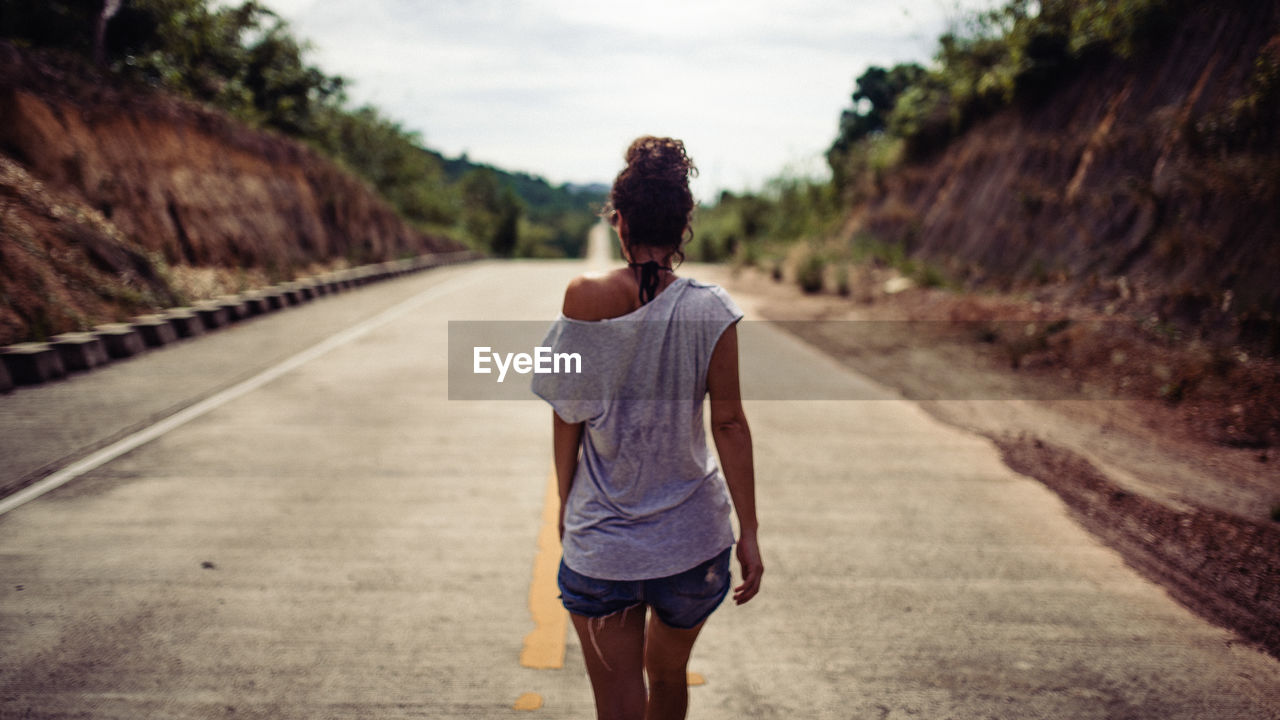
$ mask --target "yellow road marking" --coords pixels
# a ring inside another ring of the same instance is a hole
[[[525,636],[520,659],[521,666],[538,669],[557,669],[563,667],[569,615],[558,600],[557,576],[561,552],[558,528],[559,502],[557,483],[554,468],[549,476],[538,541],[538,550],[535,560],[529,594],[529,605],[535,628]]]
[[[518,710],[536,710],[541,708],[543,704],[543,697],[537,693],[525,692],[514,702],[513,709]]]

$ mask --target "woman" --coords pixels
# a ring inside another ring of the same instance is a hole
[[[687,707],[687,662],[703,622],[729,593],[729,552],[734,543],[729,500],[738,516],[737,554],[743,579],[732,595],[739,605],[757,594],[763,570],[757,539],[751,438],[739,394],[736,324],[743,314],[721,288],[675,276],[671,260],[680,258],[694,204],[688,181],[697,171],[679,140],[645,136],[634,141],[625,154],[627,164],[614,181],[605,213],[618,234],[628,267],[572,280],[565,293],[561,315],[542,344],[558,352],[577,352],[582,358],[581,374],[535,374],[532,390],[553,405],[553,445],[560,500],[560,530],[564,551],[559,576],[561,596],[581,641],[600,719],[684,718]],[[702,400],[710,395],[711,431],[722,468],[706,445]]]

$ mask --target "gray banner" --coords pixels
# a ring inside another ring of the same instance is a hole
[[[1054,354],[1063,352],[1062,334],[1071,324],[1064,322],[992,321],[741,321],[738,326],[741,385],[744,400],[781,400],[832,401],[906,399],[921,400],[1107,400],[1116,397],[1112,386],[1079,378],[1082,373],[1055,367]],[[542,343],[552,323],[541,321],[450,321],[449,326],[449,400],[538,400],[529,389],[534,374],[545,372],[592,373],[592,357],[559,355]],[[842,371],[847,366],[874,375],[888,363],[894,363],[893,374],[910,378],[901,390],[890,390],[856,373]],[[831,349],[845,364],[814,345]],[[813,372],[811,368],[831,367],[831,372]],[[1024,369],[1008,372],[1021,364]]]

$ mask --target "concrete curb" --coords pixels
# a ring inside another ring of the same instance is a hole
[[[139,333],[147,347],[159,347],[176,342],[178,338],[177,330],[170,324],[166,318],[160,315],[138,316],[131,325]]]
[[[219,329],[229,324],[230,320],[226,309],[218,305],[212,305],[204,303],[199,303],[193,308],[195,313],[201,321],[205,330],[210,331]]]
[[[30,342],[5,347],[1,350],[4,363],[13,382],[17,384],[36,384],[63,377],[66,373],[60,354],[50,344]]]
[[[233,323],[250,317],[246,301],[238,296],[226,296],[209,302],[226,310],[228,321]]]
[[[66,333],[52,337],[49,344],[59,353],[66,371],[86,371],[110,361],[106,348],[101,338],[91,333]]]
[[[266,298],[261,296],[255,292],[249,292],[244,294],[241,298],[245,308],[246,315],[246,319],[268,313],[273,310]]]
[[[469,250],[450,253],[441,253],[363,266],[283,283],[271,287],[199,302],[190,307],[169,308],[157,314],[138,316],[128,323],[111,323],[97,326],[92,332],[58,334],[45,343],[22,343],[0,348],[0,393],[10,392],[15,386],[40,384],[64,377],[71,372],[83,372],[185,339],[192,339],[242,321],[382,280],[389,279],[442,266],[477,260],[483,256]]]
[[[180,307],[167,310],[160,316],[171,324],[180,339],[192,338],[203,334],[205,329],[204,324],[191,307]]]
[[[124,359],[145,351],[147,346],[143,337],[137,328],[125,323],[113,323],[98,326],[95,330],[95,334],[101,338],[111,359]]]

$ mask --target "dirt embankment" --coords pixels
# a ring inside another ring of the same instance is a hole
[[[251,130],[215,111],[157,93],[123,87],[47,57],[37,57],[0,42],[0,263],[0,345],[71,330],[155,308],[287,279],[319,268],[380,261],[421,253],[459,249],[451,240],[424,235],[406,224],[364,184],[310,148],[276,134]]]
[[[1073,298],[1103,304],[1122,295],[1146,302],[1143,311],[1166,323],[1190,326],[1280,353],[1280,125],[1280,7],[1277,3],[1231,2],[1190,4],[1158,39],[1137,49],[1131,59],[1090,59],[1037,104],[1010,108],[975,125],[936,156],[893,171],[862,192],[869,200],[846,232],[868,231],[882,239],[903,243],[911,255],[929,260],[970,287],[1008,289],[1051,283],[1070,286]]]

